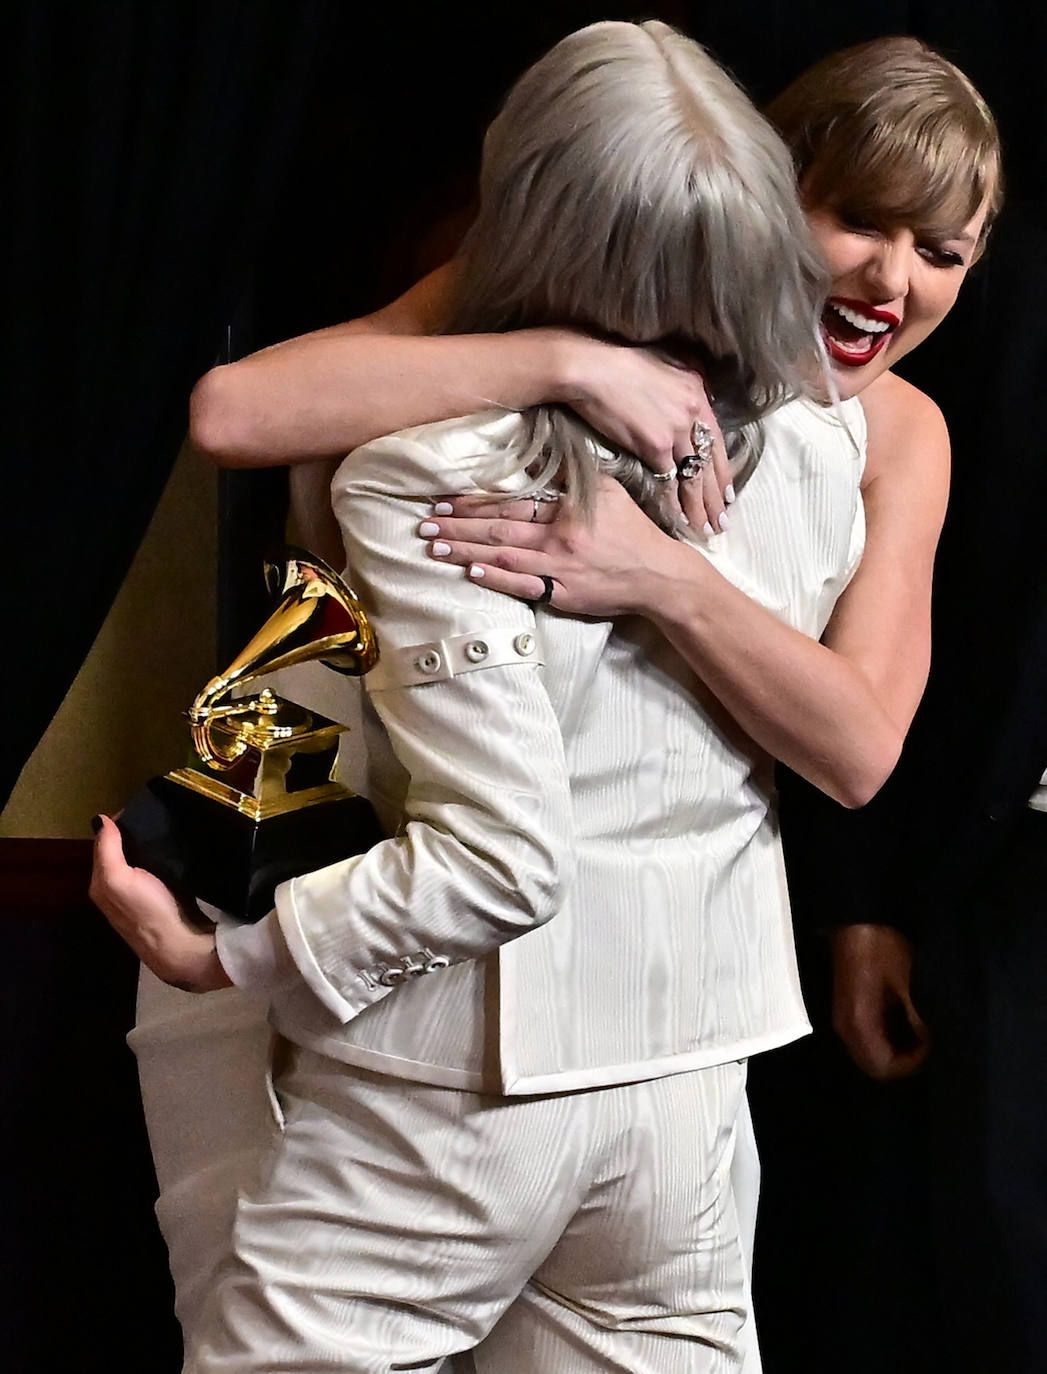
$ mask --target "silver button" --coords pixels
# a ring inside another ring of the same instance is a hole
[[[444,969],[449,966],[449,959],[445,956],[434,955],[429,958],[424,969],[425,973],[430,973]]]
[[[406,978],[415,978],[425,973],[425,965],[411,956],[405,956],[400,960]]]
[[[534,635],[528,632],[517,635],[513,642],[513,646],[517,653],[522,656],[529,656],[535,651],[536,643]]]
[[[488,644],[482,640],[475,640],[466,645],[465,650],[465,656],[469,661],[474,663],[479,662],[486,658],[490,652]]]
[[[415,666],[418,671],[427,675],[432,675],[438,672],[443,664],[440,654],[433,650],[419,656],[415,661]]]
[[[405,974],[403,969],[386,967],[382,968],[377,981],[383,986],[389,988],[397,986],[404,979]]]

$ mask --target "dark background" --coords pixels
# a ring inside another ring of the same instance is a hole
[[[461,11],[450,6],[225,0],[71,5],[35,0],[5,19],[3,89],[8,101],[3,264],[8,288],[2,390],[10,702],[0,749],[1,801],[66,692],[124,576],[183,439],[190,385],[212,363],[383,304],[440,256],[429,228],[468,207],[483,128],[513,77],[562,34],[596,18],[666,17],[700,38],[760,102],[826,51],[884,33],[913,32],[939,47],[972,77],[999,116],[1010,192],[1002,227],[949,324],[917,357],[910,374],[944,404],[954,435],[962,515],[950,518],[943,553],[982,533],[1018,582],[1024,568],[1004,532],[1008,504],[1047,494],[1010,488],[1010,454],[965,441],[972,411],[1019,413],[1035,370],[1004,328],[990,341],[978,324],[998,282],[1015,296],[1045,276],[1029,269],[1047,238],[1047,112],[1041,91],[1047,17],[1015,1],[857,5],[761,0],[633,6],[566,3]],[[8,1063],[1,1358],[11,1371],[177,1370],[161,1252],[148,1223],[148,1170],[123,1032],[130,1016],[134,967],[95,925],[70,939],[66,906],[28,916],[29,884],[0,900],[9,953],[2,980]],[[768,1374],[926,1370],[919,1317],[930,1282],[916,1229],[899,1243],[898,1215],[920,1216],[921,1196],[892,1152],[921,1107],[914,1093],[869,1102],[867,1086],[845,1078],[829,1052],[802,1100],[764,1095],[777,1119],[800,1122],[796,1138],[766,1159],[768,1207],[790,1215],[789,1148],[818,1160],[851,1210],[773,1235],[760,1284]],[[243,582],[280,520],[281,476],[269,473],[223,477],[222,627],[230,644],[257,620]],[[860,1123],[866,1149],[840,1157],[825,1106]],[[972,575],[962,612],[990,623],[1001,607]],[[857,1204],[892,1189],[896,1214]],[[69,893],[83,890],[78,857],[70,855]],[[822,1345],[806,1339],[820,1307]]]
[[[912,31],[940,47],[973,77],[997,113],[1004,134],[1011,198],[1042,216],[1047,175],[1047,112],[1041,95],[1046,12],[1011,0],[840,5],[811,0],[740,0],[652,5],[560,3],[459,10],[449,6],[241,0],[69,5],[35,0],[6,21],[3,88],[12,105],[5,127],[11,146],[3,222],[8,305],[0,412],[6,470],[8,566],[17,585],[32,567],[32,596],[18,596],[7,620],[25,610],[35,649],[20,662],[17,711],[0,744],[1,801],[69,687],[129,565],[183,438],[187,393],[212,362],[377,306],[410,282],[433,258],[426,228],[468,203],[483,128],[515,75],[558,37],[593,18],[659,16],[698,35],[760,102],[825,51],[880,34]],[[247,514],[227,532],[236,568],[246,559],[247,525],[261,521],[278,478],[226,479],[227,499]],[[975,342],[951,330],[949,347],[961,351]]]

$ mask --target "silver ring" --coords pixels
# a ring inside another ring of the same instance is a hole
[[[547,575],[538,575],[543,584],[543,591],[538,597],[533,599],[530,604],[535,607],[549,604],[551,600],[555,587],[553,578]]]
[[[652,480],[662,483],[666,483],[677,480],[677,472],[675,469],[667,472],[659,472],[652,470],[649,471],[649,475]]]

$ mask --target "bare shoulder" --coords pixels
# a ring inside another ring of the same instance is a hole
[[[950,452],[948,432],[942,412],[932,398],[905,380],[891,373],[886,373],[863,391],[860,397],[868,428],[868,455],[864,486],[889,473],[893,481],[948,482]]]

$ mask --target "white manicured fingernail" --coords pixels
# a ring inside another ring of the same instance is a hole
[[[729,519],[726,512],[721,512],[718,518],[719,527],[721,531],[725,531],[729,526]]]
[[[703,531],[706,536],[713,536],[715,532],[711,522],[706,521],[703,527]]]
[[[728,484],[724,491],[724,498],[727,504],[731,504],[735,502],[736,496],[735,490],[732,484]]]
[[[418,528],[418,534],[423,537],[430,537],[440,534],[440,529],[439,525],[431,521],[423,521]]]
[[[685,515],[681,513],[679,520],[680,524],[685,527],[689,527],[690,523],[689,519]]]
[[[449,515],[453,513],[453,508],[451,504],[447,502],[437,502],[433,507],[433,513],[437,515]]]
[[[483,567],[479,565],[474,564],[469,567],[468,576],[473,579],[478,580],[482,579],[485,576]]]
[[[451,546],[443,541],[436,541],[431,544],[431,551],[433,555],[438,557],[448,555],[451,551]]]

